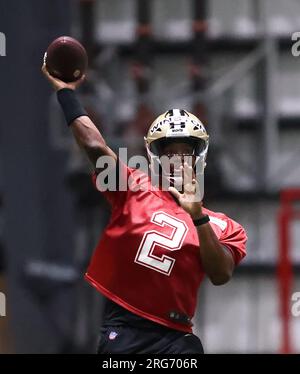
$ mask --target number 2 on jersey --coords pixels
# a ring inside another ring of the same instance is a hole
[[[169,226],[173,229],[171,235],[166,235],[155,230],[147,231],[144,235],[138,250],[135,260],[135,262],[143,266],[145,266],[161,273],[169,276],[176,260],[173,258],[164,254],[160,257],[153,254],[153,252],[156,246],[162,247],[170,251],[180,250],[188,230],[188,228],[185,222],[174,217],[164,212],[155,212],[150,220],[159,227]]]

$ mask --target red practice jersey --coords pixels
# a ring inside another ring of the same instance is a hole
[[[199,248],[199,241],[197,231],[189,214],[180,207],[169,192],[150,188],[147,190],[107,191],[103,193],[110,203],[112,210],[110,221],[97,246],[85,277],[97,290],[116,303],[139,316],[171,328],[187,332],[192,332],[192,320],[196,306],[198,289],[205,275],[201,263]],[[245,231],[241,225],[221,213],[216,213],[203,208],[203,213],[210,215],[210,224],[219,240],[231,253],[237,265],[246,253],[245,246],[247,238]],[[137,173],[136,169],[130,169],[120,162],[126,173],[136,178]],[[96,174],[92,178],[96,183]],[[147,183],[151,184],[148,178]]]

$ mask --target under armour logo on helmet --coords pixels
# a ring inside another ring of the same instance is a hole
[[[180,122],[182,123],[170,123],[170,129],[175,129],[176,127],[179,128],[185,128],[185,122]]]

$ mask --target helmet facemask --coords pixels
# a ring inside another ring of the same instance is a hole
[[[146,141],[146,147],[150,165],[152,179],[154,178],[156,185],[161,175],[162,188],[163,187],[173,186],[179,190],[182,190],[183,184],[183,173],[181,167],[185,163],[193,167],[197,179],[202,173],[203,175],[206,164],[205,162],[208,149],[208,141],[200,138],[188,137],[171,137],[167,138],[163,138],[153,141],[149,146]],[[180,143],[187,144],[190,149],[189,151],[181,152],[166,151],[169,145],[177,144],[175,143]]]
[[[158,117],[151,125],[145,140],[147,152],[150,164],[152,183],[157,185],[166,180],[169,186],[171,185],[175,187],[182,186],[183,178],[182,167],[184,160],[188,164],[193,167],[197,178],[204,174],[205,162],[208,149],[208,141],[209,137],[201,121],[194,115],[182,109],[171,109]],[[176,146],[176,143],[182,143],[181,145]]]

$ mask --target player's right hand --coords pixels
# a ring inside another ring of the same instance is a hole
[[[183,209],[188,213],[189,213],[193,220],[197,219],[202,218],[203,215],[202,210],[202,206],[200,190],[199,184],[196,178],[195,173],[192,167],[186,161],[183,166],[181,166],[183,173],[184,180],[183,191],[179,192],[175,187],[169,187],[169,192],[176,198]]]
[[[59,79],[52,76],[48,71],[46,65],[46,63],[44,62],[41,69],[43,73],[47,79],[53,87],[55,91],[58,91],[64,88],[68,88],[74,90],[75,90],[81,85],[85,78],[85,75],[84,75],[79,79],[78,80],[73,82],[67,83]]]

